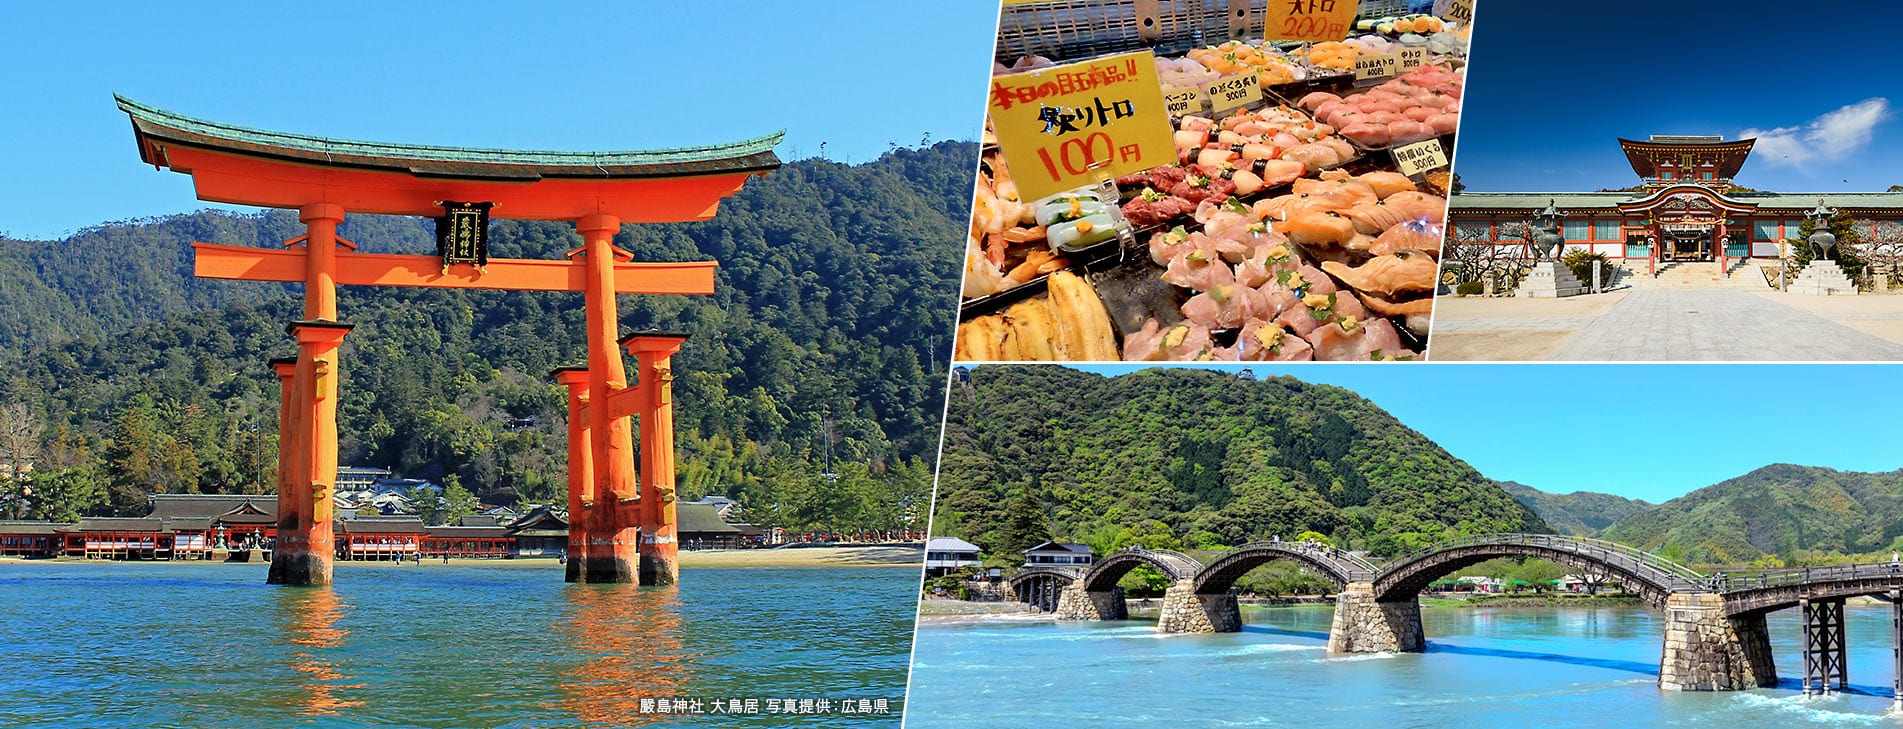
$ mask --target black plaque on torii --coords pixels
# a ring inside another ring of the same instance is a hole
[[[437,250],[442,262],[442,268],[445,274],[452,265],[462,263],[473,265],[480,271],[485,269],[488,257],[487,236],[490,209],[495,205],[489,202],[440,201],[446,214],[436,219]]]

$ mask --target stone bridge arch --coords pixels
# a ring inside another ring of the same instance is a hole
[[[1194,585],[1196,594],[1220,594],[1229,591],[1244,574],[1272,561],[1283,560],[1294,561],[1316,571],[1331,581],[1338,592],[1351,583],[1373,581],[1376,567],[1360,557],[1331,546],[1312,543],[1292,543],[1275,541],[1244,544],[1225,553],[1218,559],[1205,567],[1195,576]]]
[[[1541,558],[1583,572],[1600,574],[1646,600],[1657,609],[1664,610],[1668,598],[1675,592],[1693,592],[1709,589],[1707,578],[1685,567],[1633,547],[1600,540],[1539,534],[1492,534],[1429,547],[1383,565],[1372,585],[1373,600],[1382,604],[1413,600],[1432,582],[1465,567],[1496,558],[1516,556]]]
[[[1115,552],[1100,559],[1084,574],[1082,588],[1085,592],[1105,592],[1115,589],[1119,580],[1138,566],[1149,566],[1159,571],[1172,583],[1178,583],[1194,578],[1204,567],[1199,561],[1180,552],[1134,547]]]

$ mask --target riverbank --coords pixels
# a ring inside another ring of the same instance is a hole
[[[764,549],[690,550],[679,553],[681,567],[760,567],[919,567],[922,563],[923,547],[904,545],[826,545]],[[555,559],[538,557],[510,559],[450,558],[447,566],[476,566],[501,568],[562,570],[564,566]],[[76,558],[30,559],[15,557],[0,557],[0,565],[25,564],[74,564],[123,565],[129,562]],[[425,558],[420,565],[415,563],[338,561],[335,565],[346,568],[365,567],[409,568],[440,566],[447,564],[440,558]],[[138,562],[138,564],[163,565],[262,565],[258,562],[242,563],[181,561]]]
[[[1035,611],[1027,604],[1012,602],[983,602],[927,597],[919,601],[917,619],[920,624],[942,625],[991,621],[1026,621],[1053,620],[1052,614]]]

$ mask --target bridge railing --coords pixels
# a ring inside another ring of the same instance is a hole
[[[1903,584],[1903,564],[1894,562],[1793,568],[1750,573],[1720,572],[1711,577],[1711,590],[1723,593],[1829,582],[1864,580],[1893,580]]]
[[[1074,579],[1079,578],[1087,571],[1088,566],[1066,566],[1038,565],[1034,566],[1021,568],[1006,579],[1016,579],[1020,577],[1031,576],[1043,574],[1061,576]]]
[[[1379,572],[1385,574],[1431,554],[1461,547],[1499,545],[1536,546],[1596,559],[1649,579],[1670,590],[1710,589],[1711,578],[1666,558],[1626,545],[1599,539],[1541,534],[1504,533],[1472,536],[1423,548],[1380,565]]]
[[[1107,555],[1097,561],[1099,565],[1121,555],[1143,555],[1160,562],[1172,563],[1181,574],[1168,576],[1174,579],[1193,577],[1204,567],[1203,563],[1191,556],[1174,550],[1145,548],[1140,546],[1131,546]]]
[[[1346,576],[1351,582],[1372,581],[1378,572],[1378,567],[1362,556],[1334,546],[1318,542],[1257,541],[1244,544],[1227,551],[1225,554],[1255,549],[1264,549],[1309,554],[1321,559],[1342,563],[1348,567]]]

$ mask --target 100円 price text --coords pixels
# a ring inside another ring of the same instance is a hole
[[[640,698],[636,712],[643,715],[885,715],[891,714],[890,701],[886,698],[869,699],[789,698],[727,698],[707,700],[696,698]]]

